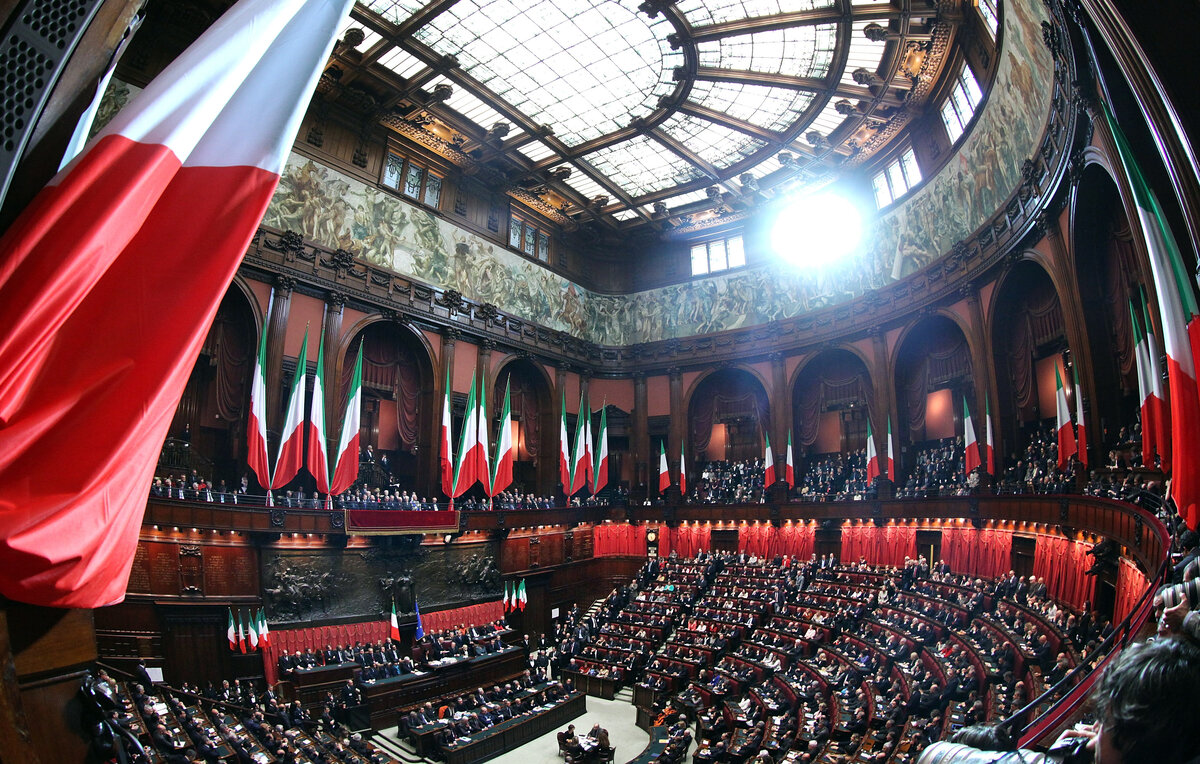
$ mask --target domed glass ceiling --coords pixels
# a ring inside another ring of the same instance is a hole
[[[670,211],[754,186],[794,185],[803,170],[817,176],[858,150],[844,143],[872,117],[879,124],[899,99],[887,100],[871,82],[888,81],[895,72],[898,44],[923,22],[906,2],[873,0],[642,0],[360,0],[346,26],[366,32],[351,57],[339,52],[349,71],[342,84],[374,75],[399,93],[390,103],[410,101],[457,136],[456,141],[485,161],[502,164],[507,177],[529,178],[527,185],[553,189],[559,209],[570,216],[586,209],[619,228],[649,222]],[[864,28],[873,24],[888,31],[867,36]],[[448,98],[431,98],[436,89]]]

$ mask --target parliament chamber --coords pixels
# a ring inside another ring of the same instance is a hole
[[[1194,156],[1195,3],[1086,0],[357,0],[339,23],[283,146],[277,186],[218,284],[207,267],[116,283],[112,313],[137,312],[149,285],[214,294],[191,340],[151,351],[168,357],[189,346],[151,444],[106,437],[64,416],[50,425],[111,462],[144,461],[145,488],[101,486],[14,414],[29,383],[0,374],[0,453],[4,585],[0,762],[477,762],[534,749],[552,735],[565,762],[916,764],[924,748],[974,724],[997,724],[1024,748],[1043,746],[1092,712],[1087,696],[1108,664],[1156,628],[1157,606],[1199,596],[1200,414],[1191,349],[1200,223],[1200,170]],[[59,170],[72,130],[95,96],[93,134],[137,111],[165,77],[209,76],[172,66],[241,8],[305,6],[291,0],[13,0],[4,10],[5,105],[0,230],[16,230]],[[77,561],[38,556],[60,530],[28,535],[87,495],[104,498],[96,545],[122,552],[117,595],[80,606]],[[0,304],[32,289],[69,303],[72,272],[43,282],[0,249]],[[214,260],[226,218],[163,222],[194,262]],[[598,707],[625,714],[645,733],[636,742],[582,731]],[[29,488],[30,458],[61,482]],[[0,363],[28,363],[18,346],[0,339]],[[47,311],[37,338],[52,344],[58,313]],[[109,336],[98,317],[94,344],[140,341]],[[266,88],[256,109],[282,109]],[[32,594],[49,580],[61,602]]]

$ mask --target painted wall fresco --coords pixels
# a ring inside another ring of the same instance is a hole
[[[863,238],[869,243],[861,257],[815,275],[783,271],[774,264],[621,296],[595,294],[488,240],[483,239],[398,198],[303,157],[291,155],[263,222],[270,226],[298,231],[307,239],[328,247],[342,247],[378,265],[441,288],[453,287],[471,300],[490,302],[523,319],[604,345],[623,345],[719,331],[765,323],[845,301],[917,272],[985,222],[1019,185],[1021,164],[1035,152],[1049,109],[1053,61],[1041,42],[1040,23],[1047,15],[1039,0],[1009,0],[1005,5],[1004,50],[993,89],[976,125],[950,162],[902,206],[876,221]]]

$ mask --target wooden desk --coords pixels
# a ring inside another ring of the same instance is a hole
[[[613,700],[620,682],[615,677],[598,677],[567,670],[561,672],[564,679],[568,678],[572,680],[577,689],[590,695],[608,700]]]
[[[445,749],[445,764],[473,764],[484,761],[514,749],[532,740],[558,728],[586,713],[586,696],[577,690],[567,700],[551,709],[531,717],[511,720],[474,735],[470,741]]]
[[[524,650],[511,648],[503,652],[465,660],[442,666],[423,674],[409,674],[377,681],[361,687],[365,701],[369,709],[371,725],[375,730],[395,724],[395,712],[398,708],[412,706],[436,697],[464,692],[482,686],[490,686],[523,672],[527,667]]]
[[[317,667],[310,669],[298,669],[281,675],[280,679],[291,682],[298,700],[307,708],[311,708],[322,702],[326,693],[331,691],[336,696],[347,680],[353,679],[354,672],[361,667],[355,662],[344,663]]]
[[[669,742],[669,727],[662,725],[650,728],[650,741],[644,751],[628,763],[630,764],[650,764],[661,755],[666,748]]]

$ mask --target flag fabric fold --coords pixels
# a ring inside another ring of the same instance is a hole
[[[266,388],[265,375],[267,335],[265,326],[262,331],[251,386],[249,412],[249,418],[247,426],[247,461],[259,484],[265,491],[271,488],[271,473],[268,449],[266,418]]]
[[[1163,387],[1163,371],[1160,359],[1161,351],[1150,318],[1148,303],[1139,290],[1139,299],[1140,313],[1144,321],[1145,333],[1144,338],[1145,346],[1144,351],[1147,364],[1147,373],[1148,412],[1154,423],[1154,451],[1158,456],[1164,472],[1170,471],[1172,464],[1172,438],[1169,399]],[[1145,455],[1145,437],[1143,433],[1143,454]]]
[[[271,643],[270,632],[264,610],[261,607],[258,612],[259,630],[259,638],[261,643],[265,646],[270,646]]]
[[[682,440],[680,446],[679,479],[680,492],[682,496],[687,496],[686,466],[685,445]]]
[[[783,479],[789,490],[795,488],[795,470],[793,456],[792,431],[789,427],[785,459]]]
[[[894,483],[895,481],[895,463],[893,445],[893,440],[891,423],[889,415],[888,419],[887,438],[887,456],[886,465],[887,479]]]
[[[42,606],[93,608],[123,599],[145,506],[145,494],[176,407],[214,317],[277,184],[281,170],[341,22],[352,4],[349,0],[243,0],[227,11],[123,110],[40,193],[0,239],[0,327],[0,560],[0,595]]]
[[[568,495],[572,496],[586,486],[587,470],[586,466],[587,457],[585,453],[586,449],[586,432],[588,428],[586,416],[586,402],[581,395],[577,418],[576,432],[571,453],[571,481]]]
[[[526,608],[527,600],[526,585],[524,577],[519,584],[517,603],[518,610],[522,611]]]
[[[1084,468],[1088,465],[1086,428],[1084,416],[1082,393],[1079,382],[1078,363],[1072,365],[1075,399],[1077,427],[1076,435],[1077,445],[1077,457],[1080,463]]]
[[[476,423],[477,431],[473,453],[474,471],[476,478],[482,485],[486,495],[491,496],[490,489],[491,468],[489,462],[489,447],[488,420],[486,402],[486,393],[483,375],[481,374],[479,380],[479,392],[477,400]]]
[[[464,420],[455,461],[451,498],[458,498],[477,480],[476,470],[477,462],[475,451],[478,446],[478,411],[476,399],[476,379],[473,373]]]
[[[987,473],[993,476],[996,476],[995,457],[995,451],[993,429],[992,418],[990,414],[990,400],[985,399],[986,438],[985,447],[985,457],[984,457]]]
[[[260,640],[258,632],[258,627],[255,615],[252,610],[247,617],[247,631],[248,647],[250,652],[258,651]]]
[[[562,395],[559,435],[559,464],[560,480],[564,494],[570,497],[573,474],[569,450],[570,448],[566,425],[565,390]]]

